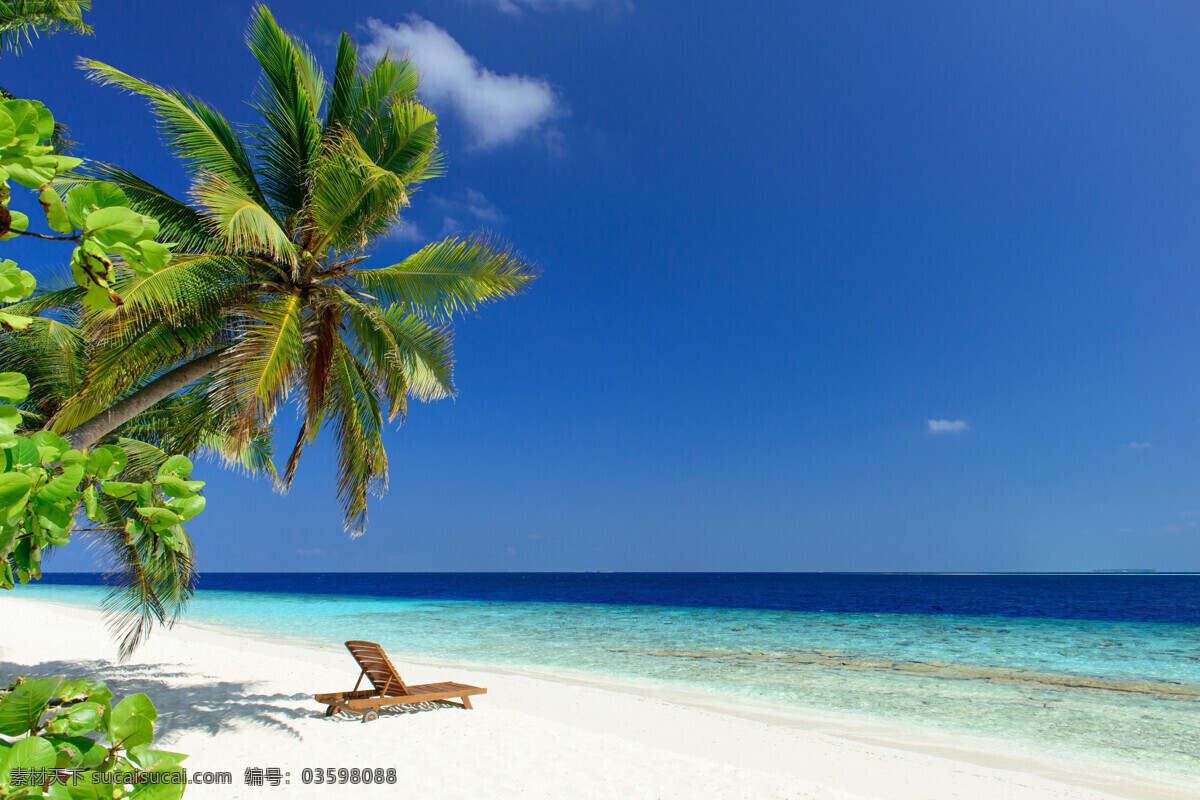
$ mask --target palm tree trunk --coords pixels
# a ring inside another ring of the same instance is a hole
[[[182,365],[159,377],[125,399],[68,432],[65,437],[73,449],[80,450],[88,448],[131,419],[178,390],[214,371],[223,363],[226,351],[222,349]]]

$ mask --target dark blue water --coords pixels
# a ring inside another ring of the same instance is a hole
[[[204,573],[197,586],[202,590],[383,597],[440,600],[544,602],[806,611],[1021,617],[1200,624],[1200,574],[1159,575],[1067,574],[971,575],[807,573]],[[42,583],[89,585],[102,583],[101,575],[90,573],[46,574]]]

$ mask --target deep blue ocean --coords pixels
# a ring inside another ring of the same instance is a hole
[[[504,669],[554,679],[587,681],[729,710],[793,714],[800,724],[820,718],[850,731],[865,723],[898,731],[895,742],[911,741],[922,731],[937,739],[992,741],[990,748],[1079,761],[1193,787],[1200,798],[1200,574],[1097,574],[1039,575],[666,573],[402,574],[369,573],[287,574],[206,573],[184,621],[330,648],[348,639],[378,640],[398,660]],[[57,574],[18,590],[31,598],[95,606],[104,594],[97,574]]]
[[[993,616],[1174,623],[1200,625],[1200,574],[890,574],[868,573],[204,573],[196,587],[201,590],[481,601],[575,603],[828,612]],[[46,574],[43,583],[90,585],[102,583],[102,576],[91,573]]]

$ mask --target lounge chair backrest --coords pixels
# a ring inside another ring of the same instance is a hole
[[[395,696],[409,694],[406,686],[379,644],[366,641],[351,640],[345,643],[349,651],[362,668],[360,679],[364,676],[368,678],[375,689],[385,696]]]

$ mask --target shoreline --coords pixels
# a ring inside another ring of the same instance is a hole
[[[634,762],[623,796],[878,798],[1002,797],[1087,799],[1182,800],[1196,789],[1097,768],[1095,764],[1032,756],[1001,740],[959,738],[837,714],[809,714],[763,704],[722,702],[688,692],[612,676],[469,666],[392,654],[397,667],[416,681],[454,679],[489,687],[470,718],[445,710],[383,717],[366,730],[355,720],[323,720],[311,693],[351,688],[357,669],[339,641],[324,646],[184,622],[170,631],[158,630],[126,666],[94,654],[115,654],[97,609],[58,601],[2,596],[0,614],[5,620],[0,649],[0,674],[10,678],[23,665],[33,673],[99,671],[118,694],[145,690],[166,713],[168,746],[192,754],[188,766],[201,770],[273,749],[285,767],[317,766],[300,755],[286,757],[289,742],[299,754],[310,740],[323,752],[362,753],[363,740],[402,730],[403,724],[435,729],[444,746],[479,754],[511,735],[478,723],[504,717],[521,726],[533,760],[552,758],[565,747],[568,762],[581,758],[578,749],[564,746],[563,740],[591,739],[605,753],[624,752],[614,763]],[[583,754],[584,762],[544,780],[533,771],[509,788],[522,796],[611,796],[579,783],[594,758]],[[238,712],[235,684],[244,690],[275,689],[261,719],[224,721],[219,710],[202,711],[204,704]],[[657,750],[665,761],[695,762],[675,775],[671,787],[660,785],[661,764],[648,755]],[[186,690],[198,680],[213,679],[231,689],[227,697]],[[247,748],[244,737],[266,730],[274,747]],[[424,785],[429,797],[459,797],[452,785]],[[268,663],[291,666],[286,678],[263,668]],[[371,766],[389,766],[377,759],[397,758],[385,746]],[[486,769],[476,777],[481,792],[489,779]],[[48,628],[67,632],[46,642]],[[159,680],[154,686],[143,686],[150,675]]]

